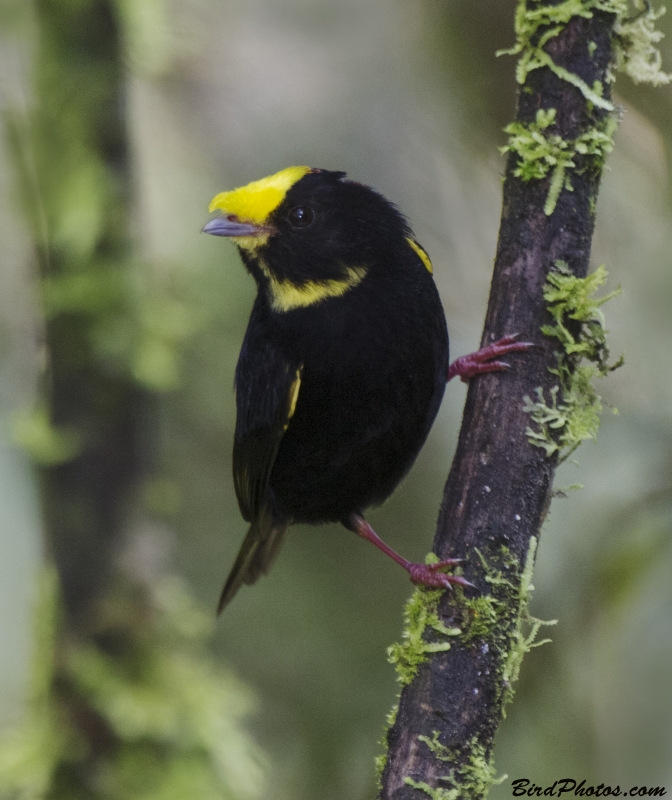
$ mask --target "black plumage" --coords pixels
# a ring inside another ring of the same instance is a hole
[[[259,287],[236,369],[237,419],[233,460],[235,487],[242,515],[251,526],[221,596],[220,611],[243,583],[251,583],[268,570],[290,524],[338,521],[366,538],[377,539],[361,515],[367,507],[383,503],[410,469],[438,412],[448,374],[449,352],[446,322],[429,261],[399,210],[371,188],[346,180],[343,173],[303,168],[268,214],[258,196],[263,181],[235,191],[212,202],[227,215],[211,221],[205,231],[235,238],[245,265]],[[410,563],[393,554],[417,582],[446,585],[459,579],[441,574],[437,584],[432,569]]]

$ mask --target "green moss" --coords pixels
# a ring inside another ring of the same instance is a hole
[[[617,124],[615,120],[607,118],[599,128],[592,128],[574,140],[566,140],[557,134],[548,133],[548,129],[555,123],[556,109],[538,109],[534,123],[513,122],[503,130],[509,135],[508,144],[500,148],[501,153],[512,152],[519,158],[513,174],[525,182],[546,178],[550,174],[550,185],[544,209],[545,214],[549,215],[553,213],[562,189],[573,190],[568,172],[572,170],[585,171],[588,165],[577,166],[577,156],[590,156],[590,168],[601,170],[607,155],[613,150],[613,137]]]
[[[557,620],[544,621],[533,617],[529,614],[529,604],[534,587],[532,581],[535,557],[538,541],[535,537],[531,537],[525,564],[521,577],[514,606],[515,610],[513,630],[506,657],[503,662],[501,672],[501,679],[504,690],[502,709],[506,717],[505,707],[513,698],[513,684],[517,681],[524,656],[533,648],[551,642],[549,638],[536,641],[539,631],[543,627],[557,625]]]
[[[440,734],[437,730],[433,731],[431,739],[429,737],[422,735],[418,736],[418,741],[423,742],[437,759],[441,761],[449,761],[455,758],[456,753],[441,743],[439,739]]]
[[[566,499],[571,491],[577,491],[581,490],[586,487],[582,484],[578,483],[562,487],[554,488],[552,494],[554,498]]]
[[[385,751],[374,758],[374,777],[376,789],[376,795],[378,795],[382,788],[382,776],[388,760],[388,751],[386,747]]]
[[[403,686],[409,684],[414,678],[420,665],[426,662],[432,653],[444,652],[450,649],[450,643],[446,638],[458,636],[461,632],[459,628],[447,628],[438,618],[438,602],[444,590],[440,589],[432,590],[418,586],[409,600],[404,610],[404,627],[401,642],[391,645],[388,649],[388,659],[396,668],[398,680]],[[442,639],[428,642],[426,635],[428,631],[433,633],[435,640],[437,633]]]
[[[532,417],[527,433],[530,442],[564,461],[582,440],[596,437],[602,404],[592,385],[593,377],[605,375],[623,362],[610,363],[601,305],[617,291],[597,301],[593,296],[595,290],[607,278],[603,266],[586,279],[577,279],[562,262],[557,262],[543,291],[553,322],[541,331],[558,342],[557,363],[551,371],[559,379],[546,398],[542,389],[536,389],[536,400],[525,397],[525,409]],[[613,32],[616,68],[654,84],[669,82],[670,77],[661,72],[660,54],[655,46],[662,36],[653,25],[663,11],[653,12],[644,0],[634,0],[634,6],[643,12],[629,19],[629,0],[568,0],[550,5],[538,0],[519,0],[516,13],[516,45],[503,53],[519,55],[516,74],[522,92],[532,91],[525,83],[530,73],[544,67],[582,92],[589,110],[614,111],[614,106],[605,96],[605,84],[596,80],[592,85],[555,63],[544,47],[575,17],[591,18],[596,11],[615,15]],[[528,612],[537,539],[532,537],[524,567],[502,547],[494,567],[479,553],[492,594],[467,599],[458,589],[452,600],[461,616],[460,644],[469,645],[479,639],[481,646],[497,652],[498,669],[493,684],[503,717],[526,652],[550,640],[536,641],[542,626],[556,624],[533,618]],[[572,191],[571,172],[590,170],[601,172],[612,148],[616,121],[608,116],[571,141],[551,131],[556,119],[556,109],[540,109],[532,123],[513,123],[505,129],[510,138],[502,151],[517,154],[514,175],[524,181],[549,179],[549,187],[544,212],[552,215],[562,190]],[[455,800],[459,797],[483,797],[494,780],[494,768],[486,747],[475,737],[466,744],[467,763],[438,778],[436,787],[407,776],[404,782],[434,800]],[[430,619],[438,621],[435,598],[428,593],[424,600],[414,597],[408,605],[404,642],[390,649],[390,658],[396,665],[403,685],[414,679],[419,664],[427,659],[424,634]],[[465,753],[442,746],[435,731],[432,738],[419,737],[439,762],[460,763]],[[595,57],[597,42],[587,42],[588,56]],[[590,215],[595,215],[595,199],[590,198]],[[440,649],[449,649],[449,642],[439,642]]]
[[[488,560],[480,551],[476,550],[492,593],[467,599],[458,587],[450,598],[462,621],[462,629],[448,629],[438,620],[437,605],[441,591],[416,590],[407,607],[404,642],[391,648],[402,685],[415,678],[418,665],[428,658],[424,636],[428,627],[445,635],[458,636],[462,645],[473,645],[475,641],[484,653],[490,651],[497,653],[497,671],[492,680],[496,695],[495,700],[505,717],[505,706],[513,698],[513,685],[517,679],[525,652],[550,640],[535,641],[543,625],[553,625],[556,621],[544,622],[529,616],[528,607],[532,590],[532,573],[538,539],[532,536],[524,567],[504,545]],[[439,741],[439,733],[435,731],[432,737],[418,736],[419,741],[427,747],[438,761],[460,764],[436,780],[440,785],[433,787],[409,776],[404,779],[406,784],[424,793],[433,800],[456,800],[460,798],[482,798],[495,781],[494,763],[486,745],[475,736],[461,748],[448,748]],[[380,775],[385,767],[387,756],[383,754],[376,761]],[[447,650],[450,644],[438,641],[441,650]]]
[[[536,400],[526,396],[524,410],[530,415],[532,423],[526,431],[530,443],[545,450],[548,457],[557,453],[560,461],[566,460],[583,441],[596,438],[603,408],[601,399],[593,385],[593,378],[602,377],[622,365],[623,357],[610,364],[603,314],[600,307],[607,301],[620,293],[620,288],[599,299],[593,297],[595,291],[607,281],[606,267],[601,266],[584,279],[574,276],[565,263],[558,260],[549,274],[543,295],[555,324],[542,326],[542,333],[558,342],[560,349],[556,351],[556,367],[548,368],[558,379],[558,384],[550,389],[547,397],[540,387],[535,390]]]
[[[658,85],[670,82],[672,75],[662,72],[662,57],[656,45],[664,35],[655,29],[655,23],[665,12],[664,7],[654,10],[646,0],[633,0],[634,9],[639,12],[631,17],[629,0],[566,0],[557,4],[546,4],[538,0],[519,0],[515,17],[516,44],[510,49],[498,51],[497,55],[519,55],[516,71],[516,80],[523,87],[529,74],[539,68],[546,67],[563,80],[580,89],[589,106],[614,111],[614,105],[604,97],[604,85],[596,80],[591,87],[577,75],[556,64],[544,48],[549,41],[559,35],[573,17],[592,18],[595,11],[614,14],[613,40],[615,69],[626,73],[636,82],[647,82]],[[546,131],[555,121],[555,109],[540,109],[532,123],[513,122],[504,129],[510,137],[502,152],[516,152],[519,161],[513,174],[525,181],[542,179],[550,175],[550,186],[544,209],[547,215],[553,213],[562,189],[573,190],[567,171],[577,169],[576,156],[590,156],[590,168],[602,170],[606,156],[613,150],[613,137],[617,124],[609,117],[598,125],[591,127],[575,140],[569,141]],[[598,45],[591,40],[587,45],[590,58],[594,56]],[[613,81],[613,74],[609,68],[606,81]],[[587,169],[584,159],[581,169]]]
[[[399,707],[398,700],[388,713],[384,730],[384,734],[380,743],[383,748],[383,753],[375,757],[374,762],[376,785],[379,793],[382,787],[382,777],[388,758],[388,749],[387,736],[390,728],[395,724]]]
[[[636,82],[649,82],[655,85],[668,83],[672,77],[661,70],[662,58],[656,45],[664,35],[655,29],[655,23],[665,12],[664,7],[654,10],[646,0],[632,0],[634,9],[640,12],[632,16],[629,0],[566,0],[555,5],[542,4],[541,0],[519,0],[516,10],[515,21],[516,44],[511,48],[499,51],[497,55],[520,55],[515,76],[519,84],[524,84],[530,72],[543,67],[549,68],[560,78],[570,83],[580,90],[587,101],[596,107],[611,111],[614,105],[603,97],[603,87],[598,82],[591,87],[578,76],[557,65],[543,48],[549,41],[560,34],[572,17],[592,18],[594,12],[599,11],[612,14],[616,17],[613,32],[615,49],[615,68],[627,74]],[[593,55],[596,49],[595,42],[588,42],[589,54]]]
[[[500,602],[491,595],[477,595],[476,597],[464,599],[463,604],[466,626],[463,624],[461,639],[464,643],[468,643],[477,638],[485,638],[490,636],[499,622],[501,615]]]
[[[449,789],[441,787],[433,788],[423,781],[416,781],[407,776],[404,780],[405,784],[410,786],[423,792],[433,800],[456,800],[459,796],[459,789],[454,787]],[[443,778],[439,778],[441,781]]]
[[[446,783],[446,787],[430,787],[426,782],[418,782],[409,777],[405,778],[404,782],[411,787],[421,790],[433,800],[457,800],[457,798],[472,798],[478,800],[486,796],[491,786],[504,781],[508,777],[504,775],[497,779],[492,755],[488,756],[484,745],[474,736],[462,751],[457,748],[448,748],[439,741],[439,731],[434,731],[431,739],[425,736],[419,736],[418,740],[426,745],[437,760],[445,762],[459,762],[463,752],[469,752],[468,760],[445,776],[439,776],[437,780]]]
[[[665,34],[655,29],[655,22],[667,12],[664,6],[656,10],[646,0],[634,0],[633,4],[638,13],[628,19],[623,15],[618,16],[614,29],[614,33],[617,43],[615,69],[628,75],[635,83],[647,82],[655,86],[667,84],[672,80],[672,75],[662,71],[662,57],[657,45]]]
[[[462,631],[458,628],[449,628],[442,623],[438,616],[438,603],[444,590],[440,589],[432,590],[422,587],[417,587],[407,603],[404,612],[404,625],[401,642],[391,645],[387,651],[388,659],[395,667],[398,680],[402,686],[410,684],[415,677],[421,664],[427,662],[431,654],[449,650],[451,645],[445,638],[458,636]],[[395,724],[398,711],[398,703],[393,706],[387,717],[384,736],[381,743],[385,751],[375,759],[376,780],[379,787],[387,759],[387,732]],[[426,559],[426,563],[435,563],[439,559],[431,552]],[[442,638],[437,641],[427,641],[427,634],[433,634],[434,640],[438,634]]]
[[[499,670],[494,686],[501,702],[503,716],[506,716],[505,707],[513,698],[513,685],[518,678],[523,658],[529,650],[551,640],[535,641],[541,627],[556,624],[556,621],[541,621],[529,615],[528,607],[533,589],[532,576],[537,544],[537,538],[532,536],[524,566],[521,570],[517,561],[504,547],[501,552],[502,569],[493,569],[480,551],[476,551],[486,573],[486,580],[494,589],[487,602],[465,601],[465,608],[476,605],[482,612],[482,617],[476,620],[473,628],[465,630],[473,634],[467,641],[480,638],[489,649],[495,649],[499,655]]]
[[[440,787],[433,788],[425,782],[421,781],[418,782],[407,776],[404,780],[405,784],[410,786],[423,792],[433,800],[456,800],[459,796],[459,789],[455,788],[447,789]]]
[[[587,18],[593,17],[593,9],[607,10],[606,6],[621,6],[627,4],[625,0],[567,0],[556,5],[545,5],[536,0],[519,0],[516,10],[515,21],[516,44],[512,48],[498,51],[497,55],[520,55],[516,71],[516,78],[519,84],[524,84],[529,74],[536,69],[547,67],[560,78],[570,83],[580,90],[587,101],[598,107],[609,111],[613,110],[613,104],[602,96],[602,85],[590,86],[578,76],[557,65],[544,49],[545,45],[553,38],[559,35],[570,20],[576,16]]]

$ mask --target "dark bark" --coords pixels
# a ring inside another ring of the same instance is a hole
[[[564,260],[578,277],[587,273],[594,222],[594,212],[602,165],[585,160],[571,176],[574,192],[563,190],[552,215],[543,213],[551,179],[525,183],[512,175],[518,157],[510,153],[507,166],[500,233],[482,346],[514,332],[540,348],[507,358],[513,367],[507,372],[479,376],[470,384],[456,455],[446,484],[433,550],[440,557],[466,558],[464,574],[484,596],[498,591],[488,581],[477,548],[490,568],[504,573],[515,589],[519,587],[531,537],[537,537],[550,502],[556,460],[528,442],[525,432],[530,417],[523,411],[523,397],[539,386],[547,390],[558,381],[547,369],[555,364],[553,344],[540,333],[540,327],[550,321],[541,290],[555,260]],[[454,637],[449,651],[438,653],[420,667],[416,678],[402,690],[398,717],[388,733],[389,754],[382,778],[382,800],[417,800],[428,793],[405,783],[405,778],[448,790],[459,785],[462,798],[483,795],[473,782],[474,752],[488,760],[509,692],[502,683],[502,668],[515,636],[519,610],[511,607],[509,592],[509,608],[500,608],[496,632],[492,636]],[[591,107],[579,90],[544,67],[530,73],[519,95],[516,119],[529,124],[539,108],[557,110],[556,122],[551,131],[570,141],[601,122],[607,112]],[[581,77],[591,88],[598,79],[609,92],[605,77],[612,55],[613,16],[599,12],[589,19],[575,17],[545,48],[556,64]],[[468,623],[462,596],[445,592],[439,604],[439,617],[446,626],[464,628]],[[418,736],[431,738],[436,734],[443,748],[440,760]],[[587,43],[597,43],[591,57]],[[452,781],[438,780],[452,774]]]

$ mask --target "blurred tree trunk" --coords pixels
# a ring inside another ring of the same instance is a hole
[[[90,620],[94,604],[109,583],[130,492],[142,467],[138,431],[148,417],[149,394],[111,359],[100,358],[100,341],[110,316],[125,304],[122,267],[132,255],[129,228],[131,192],[124,94],[123,46],[113,0],[84,0],[74,3],[40,0],[36,5],[39,40],[35,80],[36,90],[32,145],[36,164],[33,205],[40,210],[45,226],[39,233],[37,252],[43,281],[46,319],[46,362],[44,387],[55,435],[69,437],[75,456],[42,468],[45,521],[49,547],[58,568],[69,633],[82,634]],[[129,335],[120,316],[118,336]]]

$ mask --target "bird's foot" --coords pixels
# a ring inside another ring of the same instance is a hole
[[[437,563],[429,564],[410,563],[405,567],[409,573],[412,583],[432,588],[452,588],[452,584],[456,584],[464,587],[476,588],[474,585],[462,577],[444,573],[441,569],[453,566],[462,562],[462,559],[448,559]]]
[[[518,334],[513,334],[504,337],[494,343],[482,348],[476,352],[460,357],[450,365],[447,378],[448,381],[457,376],[464,382],[468,382],[473,377],[479,374],[490,372],[506,370],[510,367],[508,363],[494,359],[512,352],[524,352],[535,346],[532,342],[517,342]]]
[[[453,567],[461,563],[464,559],[448,559],[430,564],[412,563],[402,557],[386,544],[375,532],[366,520],[360,514],[354,513],[343,522],[345,526],[373,544],[406,570],[414,584],[435,588],[451,588],[451,584],[457,584],[465,587],[476,588],[464,578],[441,572],[442,569]]]

